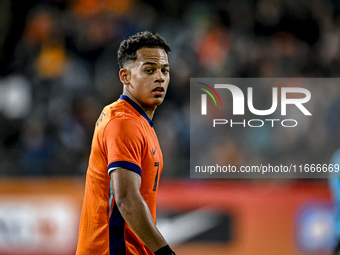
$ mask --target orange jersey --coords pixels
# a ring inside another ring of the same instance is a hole
[[[87,171],[85,193],[82,210],[77,251],[76,255],[89,255],[98,254],[102,255],[145,254],[154,254],[151,250],[137,237],[125,222],[116,205],[110,179],[110,172],[118,168],[125,168],[135,172],[141,176],[141,186],[140,191],[142,196],[148,205],[153,218],[156,223],[156,203],[158,183],[163,167],[163,160],[158,140],[153,128],[153,123],[139,105],[123,94],[119,100],[105,107],[102,112],[96,124],[89,163]]]

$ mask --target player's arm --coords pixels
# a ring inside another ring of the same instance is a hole
[[[123,218],[130,227],[137,235],[151,250],[157,254],[173,254],[164,238],[157,228],[154,222],[147,204],[141,195],[140,191],[141,183],[141,176],[134,172],[123,168],[113,170],[110,174],[112,184],[116,203],[119,210]]]

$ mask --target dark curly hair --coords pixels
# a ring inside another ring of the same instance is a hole
[[[158,34],[154,34],[148,31],[143,32],[139,32],[136,34],[121,42],[118,51],[118,60],[119,68],[123,68],[126,62],[133,61],[137,60],[136,51],[142,48],[159,48],[164,49],[167,54],[171,51],[170,46],[166,40]]]

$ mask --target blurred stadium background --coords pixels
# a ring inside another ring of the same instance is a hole
[[[169,59],[172,69],[170,87],[164,104],[157,110],[154,120],[164,156],[164,169],[159,192],[159,227],[175,248],[177,254],[234,254],[271,255],[330,254],[335,241],[334,228],[334,207],[326,180],[219,180],[211,181],[189,179],[189,77],[340,77],[340,0],[247,0],[213,1],[89,0],[0,0],[0,254],[52,254],[65,255],[74,254],[88,158],[94,124],[103,106],[117,99],[123,89],[118,77],[116,53],[120,41],[142,29],[160,33],[173,46]],[[330,94],[321,92],[316,96],[324,111],[316,111],[318,123],[307,123],[300,137],[291,137],[287,133],[273,155],[283,154],[289,163],[289,150],[297,157],[328,163],[333,153],[340,145],[340,86]],[[263,133],[263,139],[249,139],[248,146],[257,150],[254,160],[266,157],[271,143],[281,134]],[[224,149],[225,156],[237,162],[251,164],[239,144],[232,140]]]

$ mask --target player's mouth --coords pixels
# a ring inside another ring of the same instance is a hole
[[[164,88],[160,86],[156,87],[156,88],[152,90],[152,93],[157,96],[160,96],[164,94],[165,92]]]

